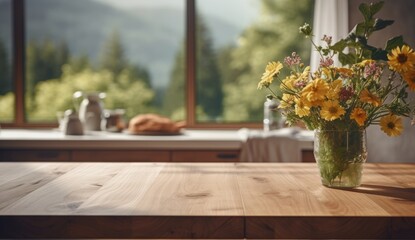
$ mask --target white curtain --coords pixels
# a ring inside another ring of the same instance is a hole
[[[314,36],[313,40],[317,45],[321,45],[321,40],[324,35],[332,36],[332,42],[334,43],[343,38],[346,37],[349,31],[348,20],[348,0],[316,0],[315,3],[314,15],[313,32]],[[320,61],[320,57],[317,51],[313,47],[311,57],[311,68],[313,71],[317,69]],[[338,65],[338,59],[332,59],[335,60],[335,65]]]

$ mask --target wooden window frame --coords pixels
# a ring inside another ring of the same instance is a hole
[[[12,23],[13,61],[12,78],[14,87],[15,99],[15,120],[11,123],[1,123],[2,128],[56,128],[58,124],[48,123],[28,123],[26,120],[24,95],[25,93],[25,33],[25,0],[11,0],[12,8]],[[261,128],[263,123],[199,123],[196,119],[196,90],[196,33],[196,0],[186,0],[186,54],[186,96],[185,100],[187,129],[237,129],[242,127],[257,128]]]

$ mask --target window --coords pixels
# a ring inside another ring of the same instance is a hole
[[[12,10],[11,5],[11,0],[1,0],[0,3],[0,46],[0,122],[4,123],[8,123],[13,122],[15,118],[14,113],[14,97],[12,77],[12,47],[12,21],[11,14]]]
[[[298,32],[298,27],[306,22],[310,22],[313,6],[313,1],[298,1],[294,4],[288,0],[264,0],[260,1],[254,0],[196,0],[196,7],[196,100],[196,121],[204,123],[239,123],[262,122],[263,116],[263,106],[267,93],[266,91],[257,91],[256,86],[268,61],[280,60],[291,53],[294,48],[302,57],[307,63],[311,51],[307,42]]]
[[[172,115],[177,113],[168,109],[163,101],[164,92],[169,85],[173,67],[177,65],[184,65],[183,58],[178,58],[177,54],[183,49],[185,13],[183,0],[122,1],[110,0],[87,1],[83,0],[26,0],[26,37],[25,50],[26,76],[25,80],[26,92],[25,110],[28,122],[56,121],[56,112],[78,107],[80,100],[71,98],[75,91],[90,92],[105,92],[104,107],[109,109],[124,108],[129,118],[141,113],[153,112]],[[180,69],[173,73],[179,75],[178,83],[184,85],[184,72]],[[185,97],[176,96],[177,100]],[[177,108],[184,109],[182,104]]]
[[[106,109],[125,108],[128,119],[138,114],[151,112],[165,115],[175,120],[187,120],[190,127],[216,127],[260,125],[266,92],[256,90],[256,85],[268,61],[281,59],[293,49],[299,49],[306,62],[311,50],[295,29],[306,21],[310,23],[313,4],[312,0],[300,1],[293,6],[288,0],[143,0],[139,1],[95,0],[14,0],[15,19],[24,23],[12,26],[23,40],[17,49],[25,49],[17,62],[24,71],[17,88],[16,96],[22,103],[10,103],[22,117],[12,120],[12,126],[55,126],[57,112],[79,107],[79,99],[72,98],[75,91],[93,92],[106,92],[104,104]],[[7,2],[10,8],[11,1],[0,0],[1,10]],[[0,97],[2,105],[7,95],[2,90]],[[14,76],[14,82],[19,83],[19,76]]]

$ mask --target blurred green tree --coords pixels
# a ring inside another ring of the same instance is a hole
[[[14,118],[14,93],[12,92],[8,92],[8,93],[4,95],[0,95],[0,122],[12,122]]]
[[[147,69],[144,67],[130,63],[125,56],[124,49],[120,35],[118,31],[114,30],[110,35],[104,44],[103,48],[101,50],[100,65],[100,69],[104,69],[110,71],[116,76],[118,76],[124,70],[128,68],[130,72],[134,77],[140,79],[149,87],[151,87],[150,75]]]
[[[33,100],[35,97],[35,91],[36,85],[43,81],[51,79],[60,77],[62,74],[62,66],[69,61],[69,50],[67,45],[64,41],[57,45],[51,40],[46,40],[40,43],[33,41],[29,42],[27,46],[26,53],[26,79],[25,83],[26,95],[26,107],[29,109],[37,108]]]
[[[185,48],[183,45],[181,49],[177,54],[176,53],[173,69],[170,75],[170,79],[169,84],[164,95],[163,104],[163,112],[164,114],[173,118],[176,120],[184,120],[185,118],[185,72],[186,72],[185,63],[186,56],[185,55]]]
[[[137,114],[149,112],[153,111],[151,103],[154,96],[154,92],[146,86],[144,82],[133,77],[134,73],[127,69],[122,70],[116,77],[112,72],[105,70],[95,71],[89,67],[79,72],[74,71],[71,65],[68,64],[63,66],[63,73],[60,78],[44,81],[38,84],[36,88],[36,93],[35,104],[42,107],[35,109],[32,113],[32,120],[52,121],[56,119],[56,112],[74,108],[77,109],[81,100],[74,102],[72,95],[75,91],[92,92],[106,92],[107,97],[104,101],[104,107],[109,109],[122,108],[126,109],[126,117],[130,118]]]
[[[217,120],[222,117],[223,105],[222,106],[223,97],[222,82],[219,69],[217,65],[217,57],[213,47],[213,41],[209,30],[202,17],[197,18],[196,64],[196,96],[197,106],[202,108],[202,110],[206,115],[206,117],[200,115],[196,115],[198,121],[208,121]]]
[[[10,66],[7,51],[4,44],[0,38],[0,95],[4,95],[12,90],[12,84],[10,70]]]
[[[96,71],[91,65],[88,55],[74,56],[70,56],[67,48],[63,48],[64,44],[57,48],[51,41],[46,41],[41,45],[34,43],[29,44],[27,58],[28,56],[28,63],[27,80],[30,90],[26,100],[31,103],[28,108],[28,114],[30,121],[54,121],[56,118],[56,112],[78,107],[80,102],[73,103],[72,94],[76,91],[90,92],[92,91],[105,92],[108,97],[104,100],[105,107],[110,109],[121,108],[126,109],[126,115],[128,119],[140,113],[153,112],[152,104],[155,93],[150,87],[150,78],[146,68],[136,65],[130,64],[124,56],[124,51],[118,33],[114,32],[110,37],[102,52],[101,65]]]
[[[69,62],[73,72],[80,72],[86,69],[88,69],[92,68],[88,55],[82,54],[84,55],[78,56],[71,56]]]
[[[196,43],[196,88],[197,110],[197,120],[202,121],[210,121],[215,120],[221,117],[223,108],[222,103],[223,95],[221,78],[217,63],[217,58],[213,46],[213,42],[208,27],[200,16],[197,19],[196,34],[197,38]],[[167,88],[164,100],[164,109],[167,115],[178,115],[174,112],[184,112],[185,92],[185,47],[183,46],[179,51],[176,56],[173,69],[171,73],[171,79]]]
[[[246,29],[240,37],[238,44],[233,50],[228,53],[228,64],[221,65],[221,69],[223,77],[225,95],[224,104],[224,117],[226,121],[245,121],[254,122],[262,121],[263,115],[263,104],[265,100],[266,92],[257,90],[256,86],[263,72],[267,62],[272,61],[283,60],[285,56],[290,55],[294,50],[303,57],[304,62],[309,61],[310,51],[310,44],[298,33],[298,27],[307,22],[311,22],[313,10],[313,0],[296,1],[294,5],[291,0],[261,0],[261,13],[259,19]]]
[[[110,71],[116,75],[120,74],[125,67],[127,62],[124,55],[124,50],[122,46],[121,39],[118,31],[114,30],[108,38],[104,44],[103,48],[101,49],[100,66],[101,69],[105,69]]]

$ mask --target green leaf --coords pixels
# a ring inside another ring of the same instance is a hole
[[[370,8],[370,12],[372,16],[379,12],[382,8],[384,4],[384,1],[382,1],[375,3],[371,3],[369,7]]]
[[[386,61],[388,60],[387,57],[387,51],[386,51],[382,49],[375,49],[377,50],[372,53],[372,59],[375,60],[382,60]]]
[[[353,35],[353,34],[357,36],[364,36],[365,32],[365,24],[363,23],[359,23],[357,24],[356,24],[349,34],[349,36]]]
[[[357,38],[357,42],[363,46],[366,47],[364,46],[368,46],[367,43],[367,39],[366,38],[362,36],[358,36]]]
[[[366,49],[372,52],[378,51],[377,50],[377,48],[373,46],[366,44],[362,47],[364,47],[364,49]]]
[[[330,51],[329,49],[322,49],[323,55],[325,56],[329,55]]]
[[[371,50],[363,48],[362,51],[363,49],[362,55],[363,59],[371,59],[372,57],[373,52]]]
[[[343,52],[343,51],[347,45],[347,44],[346,40],[342,39],[340,40],[330,47],[331,50],[338,52]]]
[[[355,63],[355,58],[353,54],[349,53],[347,54],[339,52],[339,56],[338,54],[339,61],[343,64],[341,65],[351,65]]]
[[[369,5],[365,3],[363,3],[359,5],[359,9],[360,11],[363,15],[365,19],[365,21],[371,20],[369,19],[372,17]]]
[[[383,29],[388,26],[394,23],[394,21],[392,20],[386,20],[380,19],[376,19],[374,24],[372,32],[373,31],[377,31]]]
[[[388,52],[395,48],[399,46],[401,46],[405,44],[402,36],[403,35],[399,36],[389,39],[386,44],[385,49]]]

